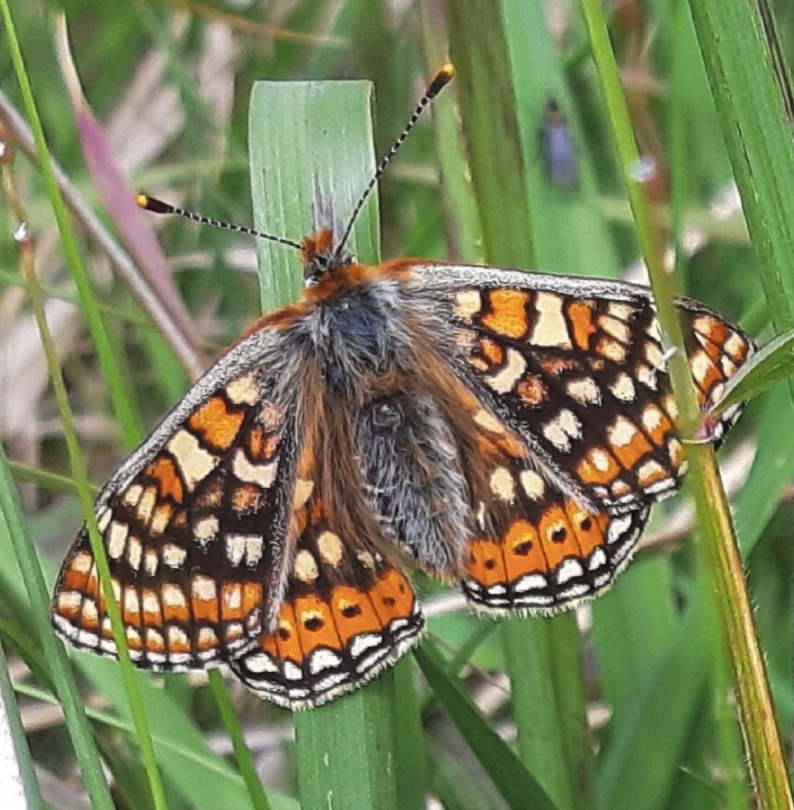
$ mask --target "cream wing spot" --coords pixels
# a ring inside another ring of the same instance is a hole
[[[679,409],[676,401],[673,395],[669,393],[663,400],[662,404],[665,410],[672,420],[677,421],[679,414]]]
[[[147,548],[144,555],[144,572],[150,577],[155,577],[159,564],[159,557],[157,549],[153,548]]]
[[[180,586],[172,583],[166,583],[161,588],[162,603],[167,606],[173,608],[182,609],[186,608],[186,603],[185,596]]]
[[[495,497],[504,502],[512,503],[515,499],[515,485],[513,477],[506,467],[498,467],[491,475],[489,484],[492,492]]]
[[[249,461],[242,449],[238,449],[233,460],[233,472],[236,477],[243,482],[257,485],[263,489],[269,489],[272,485],[275,479],[277,471],[277,462],[273,461],[265,465],[254,464]]]
[[[98,621],[99,615],[97,603],[92,599],[86,598],[83,603],[82,609],[83,619],[89,623],[94,623]]]
[[[588,460],[597,471],[604,473],[610,471],[611,463],[610,457],[607,452],[600,448],[593,448],[588,455]]]
[[[658,319],[654,318],[647,330],[647,334],[656,342],[660,345],[663,341],[663,338],[660,325]]]
[[[242,588],[239,583],[232,583],[223,588],[222,596],[224,607],[231,611],[236,611],[242,606]]]
[[[122,495],[122,502],[125,506],[132,507],[136,506],[143,492],[143,487],[139,484],[132,484]]]
[[[230,534],[225,535],[225,546],[226,556],[229,562],[235,567],[240,565],[245,551],[245,536],[238,534]]]
[[[160,617],[160,604],[156,592],[148,589],[143,591],[143,597],[142,601],[144,614],[154,617]]]
[[[150,530],[153,536],[162,536],[167,529],[173,512],[169,506],[164,505],[155,508],[151,519]]]
[[[309,499],[314,489],[314,482],[310,480],[298,478],[296,481],[294,488],[292,505],[295,510],[299,509],[305,505]]]
[[[137,516],[142,523],[147,524],[153,515],[157,502],[157,491],[155,487],[149,486],[144,491],[137,505]]]
[[[690,367],[695,380],[702,386],[707,378],[712,366],[711,361],[705,351],[701,350],[694,354],[690,359]]]
[[[652,433],[656,431],[661,426],[663,415],[660,409],[655,404],[649,404],[643,409],[641,417],[642,426],[647,432]]]
[[[93,562],[91,554],[87,552],[81,552],[73,558],[70,568],[77,573],[85,575],[91,571]]]
[[[598,347],[602,355],[609,360],[622,365],[626,360],[627,354],[625,346],[616,340],[609,338],[605,338],[599,342]]]
[[[198,638],[198,647],[203,650],[210,650],[215,648],[219,645],[219,641],[217,635],[213,629],[208,627],[203,627],[199,629]]]
[[[245,556],[246,564],[252,567],[256,566],[262,558],[264,543],[263,537],[256,535],[250,535],[245,537]]]
[[[616,318],[608,316],[602,316],[599,321],[600,325],[604,332],[619,341],[625,344],[630,342],[631,337],[629,328],[625,322]]]
[[[255,654],[250,654],[245,657],[245,668],[249,671],[255,674],[276,673],[280,671],[277,665],[270,656],[261,651]]]
[[[475,290],[464,290],[456,293],[454,304],[454,311],[456,316],[464,320],[469,320],[481,310],[482,306],[482,299],[480,293]]]
[[[545,424],[542,429],[543,435],[558,449],[564,452],[569,452],[571,448],[570,438],[580,438],[582,427],[581,423],[574,413],[568,409],[562,409],[555,418]]]
[[[375,566],[375,560],[372,554],[368,551],[360,551],[356,553],[356,557],[363,566],[369,570],[374,570]]]
[[[204,480],[215,468],[219,459],[200,446],[198,439],[192,434],[183,428],[177,432],[168,443],[167,448],[174,458],[185,482],[187,489],[192,492],[198,483]]]
[[[247,535],[232,533],[225,535],[226,557],[233,566],[239,566],[244,560],[247,565],[254,566],[258,563],[262,556],[264,543],[263,538],[259,535]]]
[[[746,344],[739,334],[734,332],[730,336],[724,343],[722,348],[729,356],[735,359],[743,359],[745,354]]]
[[[166,543],[163,547],[162,555],[163,563],[167,566],[174,569],[179,569],[183,567],[187,556],[187,551],[183,548],[173,543]]]
[[[584,405],[597,405],[601,403],[601,393],[594,379],[589,377],[569,381],[566,386],[566,390],[569,396],[577,402]]]
[[[610,387],[612,394],[619,400],[625,402],[632,402],[636,397],[636,391],[634,383],[631,377],[624,373],[620,373],[616,379]]]
[[[570,349],[572,345],[567,322],[563,313],[563,297],[552,293],[540,292],[535,297],[534,306],[537,316],[531,335],[530,342],[537,346],[565,348]]]
[[[141,540],[135,537],[130,537],[128,540],[127,553],[127,558],[130,568],[135,571],[139,571],[143,552],[143,546]]]
[[[307,584],[313,583],[319,577],[319,570],[313,554],[309,551],[305,549],[300,549],[296,555],[293,564],[293,573],[296,579]]]
[[[112,511],[109,507],[104,507],[100,510],[99,510],[96,517],[97,521],[97,525],[100,533],[104,534],[112,518]]]
[[[325,531],[317,538],[317,545],[318,551],[323,562],[333,567],[337,567],[341,561],[344,554],[344,548],[340,537],[336,533],[329,531]]]
[[[653,369],[651,369],[647,364],[639,364],[635,370],[635,376],[638,381],[648,388],[653,391],[657,390],[657,376]]]
[[[133,587],[127,586],[124,590],[124,611],[136,614],[140,613],[140,604],[137,590]]]
[[[107,537],[107,551],[108,555],[111,559],[118,560],[123,556],[126,544],[129,528],[127,524],[112,520]]]
[[[484,409],[480,409],[473,415],[473,420],[477,425],[490,432],[496,434],[504,434],[504,427],[501,422]]]
[[[260,399],[260,388],[253,373],[249,373],[230,382],[226,387],[225,392],[230,402],[236,405],[254,405]]]
[[[197,575],[193,577],[191,584],[191,592],[194,599],[204,602],[211,602],[217,600],[217,590],[215,582],[213,578],[203,575]]]
[[[520,473],[519,478],[524,491],[529,498],[536,501],[540,500],[544,497],[545,491],[545,483],[541,475],[532,470],[525,470]]]
[[[607,310],[608,314],[615,318],[625,322],[630,318],[634,310],[629,304],[613,301],[608,304]]]
[[[193,536],[198,540],[202,547],[206,547],[211,541],[215,540],[219,530],[219,522],[217,517],[213,516],[208,516],[197,520],[193,527]]]
[[[663,466],[651,458],[641,465],[637,472],[637,479],[641,486],[647,486],[657,481],[663,480],[667,478],[667,474]]]
[[[693,329],[698,332],[707,336],[711,334],[717,325],[717,323],[713,317],[709,315],[701,314],[696,317],[693,321]]]
[[[622,416],[617,418],[607,432],[608,438],[612,446],[618,448],[627,446],[631,444],[637,434],[637,430],[634,424],[625,417]]]
[[[169,647],[176,647],[183,648],[189,646],[189,641],[187,635],[182,628],[175,625],[169,625],[167,628],[167,634]]]
[[[656,342],[647,342],[645,348],[645,357],[647,361],[652,367],[660,370],[664,369],[665,363],[664,356],[659,346]]]
[[[56,599],[57,609],[58,613],[69,616],[78,612],[82,606],[83,597],[81,593],[77,591],[64,591],[59,593]]]
[[[512,348],[508,348],[506,355],[506,365],[498,372],[485,378],[487,383],[491,389],[498,393],[507,393],[514,389],[515,385],[521,378],[526,370],[527,366],[526,360],[519,352]]]

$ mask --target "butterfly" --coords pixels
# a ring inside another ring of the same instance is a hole
[[[628,562],[655,502],[675,492],[686,466],[660,331],[648,288],[627,283],[399,258],[376,266],[360,265],[344,248],[350,228],[339,239],[327,228],[305,239],[300,246],[305,284],[301,300],[266,314],[202,376],[101,490],[94,508],[133,663],[153,671],[182,671],[226,664],[257,695],[293,710],[317,706],[372,679],[421,641],[425,622],[405,565],[461,586],[472,607],[487,614],[552,614],[604,592]],[[117,651],[85,526],[69,549],[55,585],[51,615],[56,632],[75,647],[114,657]],[[755,348],[746,334],[706,306],[682,297],[678,302],[700,407],[707,410]],[[740,405],[725,411],[711,433],[717,443],[741,412]],[[452,77],[449,69],[433,83],[412,117]],[[178,211],[148,197],[142,203],[152,211]]]

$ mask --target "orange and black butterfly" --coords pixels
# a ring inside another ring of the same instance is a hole
[[[301,246],[305,283],[302,300],[266,315],[196,383],[103,488],[94,505],[132,660],[139,668],[178,672],[226,663],[257,694],[291,710],[316,706],[366,682],[418,643],[425,625],[417,598],[403,570],[405,560],[446,581],[459,582],[473,607],[487,613],[551,614],[603,592],[629,560],[654,502],[674,492],[686,467],[662,340],[648,288],[619,282],[403,259],[369,267],[357,263],[328,229],[306,239]],[[111,656],[117,652],[85,527],[69,550],[55,586],[51,617],[59,635],[76,647]],[[688,356],[701,407],[706,410],[754,349],[750,339],[713,310],[683,298],[678,304],[689,342]],[[452,77],[451,67],[440,71],[410,121]],[[712,431],[718,441],[740,412],[734,407]],[[146,197],[150,210],[174,210]]]

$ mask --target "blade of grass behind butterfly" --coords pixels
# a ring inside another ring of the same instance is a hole
[[[534,263],[533,231],[526,191],[526,157],[521,154],[521,123],[516,115],[514,85],[520,78],[513,75],[503,55],[510,50],[505,22],[511,3],[472,4],[457,0],[444,2],[452,57],[458,68],[457,90],[461,107],[473,181],[481,216],[487,260],[495,265],[532,267]],[[585,711],[578,635],[572,613],[547,620],[505,621],[502,628],[507,666],[511,679],[513,712],[518,731],[518,745],[522,761],[543,785],[559,808],[583,806],[592,794],[592,758],[586,739]]]
[[[319,225],[337,224],[336,233],[342,227],[374,170],[368,84],[360,82],[261,83],[254,86],[249,121],[254,222],[259,229],[295,240]],[[419,717],[416,706],[397,704],[395,678],[410,677],[410,662],[405,659],[363,688],[321,707],[295,715],[297,770],[301,801],[307,807],[325,806],[330,795],[336,806],[348,808],[390,808],[419,807],[415,797],[423,795],[424,786],[402,768],[402,748],[423,747],[417,719],[408,738],[396,733],[396,717]],[[294,301],[300,288],[299,260],[293,251],[261,241],[258,246],[263,309]],[[350,247],[362,260],[376,261],[378,256],[377,206],[374,194],[357,220]]]

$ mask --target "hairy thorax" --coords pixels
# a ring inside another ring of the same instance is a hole
[[[302,443],[298,453],[297,470],[314,468],[334,529],[342,533],[364,533],[384,549],[391,540],[429,572],[462,572],[461,538],[473,533],[472,482],[466,480],[463,461],[475,442],[464,410],[456,399],[459,383],[449,370],[449,347],[442,343],[435,313],[412,307],[406,278],[356,265],[333,272],[306,292],[303,311],[284,329],[290,356],[300,357],[301,378],[296,398]]]

